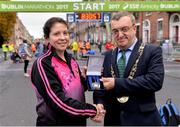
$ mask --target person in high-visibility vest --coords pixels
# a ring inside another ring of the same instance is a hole
[[[8,48],[10,55],[11,56],[14,51],[14,44],[12,43],[11,42],[8,46]]]
[[[2,45],[2,50],[4,54],[4,60],[7,60],[7,54],[9,50],[8,47],[8,43],[6,42],[5,41]]]
[[[77,41],[75,41],[71,44],[73,53],[75,59],[77,59],[78,44]]]
[[[82,54],[80,55],[83,56],[83,51],[84,43],[80,40],[78,44],[78,52]]]
[[[36,46],[33,42],[31,45],[31,50],[34,54],[36,51]]]
[[[91,50],[91,45],[89,41],[87,41],[85,45],[87,51],[90,50]]]
[[[12,52],[14,51],[14,44],[12,43],[8,45],[9,51]]]

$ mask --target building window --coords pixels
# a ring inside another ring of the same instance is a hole
[[[134,12],[133,14],[136,20],[139,18],[139,12]]]
[[[144,21],[143,22],[143,38],[142,38],[144,43],[150,43],[151,38],[150,37],[150,21],[148,20]]]
[[[141,40],[140,35],[140,25],[135,26],[137,27],[136,36],[138,40]]]
[[[157,38],[158,40],[162,40],[163,38],[163,20],[159,20],[157,24]]]
[[[148,21],[145,21],[144,23],[144,27],[149,27],[149,25]]]
[[[174,18],[173,22],[175,23],[180,22],[180,20],[177,14]]]

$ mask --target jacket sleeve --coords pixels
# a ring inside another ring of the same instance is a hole
[[[140,71],[136,73],[133,79],[123,78],[116,78],[115,81],[115,90],[116,96],[120,96],[126,94],[136,94],[147,93],[151,93],[160,90],[162,87],[163,82],[164,78],[164,68],[162,55],[162,51],[161,47],[153,47],[155,46],[151,47],[147,50],[149,55],[144,58],[144,57],[142,58],[147,60],[146,61],[148,62],[143,65],[137,67],[137,71]]]
[[[50,108],[58,113],[62,112],[69,115],[78,116],[78,117],[81,116],[88,118],[89,117],[94,117],[96,114],[96,109],[93,105],[86,103],[82,103],[77,100],[70,98],[66,97],[64,93],[61,86],[62,86],[62,83],[59,81],[57,76],[53,69],[46,61],[42,61],[41,57],[40,59],[39,57],[34,63],[32,68],[32,72],[31,77],[32,82],[36,88],[39,93],[43,98],[46,103]]]

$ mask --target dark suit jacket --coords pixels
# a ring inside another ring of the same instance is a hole
[[[136,72],[133,79],[128,79],[129,74],[139,54],[138,50],[141,43],[137,42],[131,54],[127,65],[125,71],[124,78],[119,78],[117,64],[117,53],[118,49],[112,50],[105,53],[105,58],[103,68],[104,68],[103,73],[103,77],[112,77],[111,72],[111,64],[116,75],[115,82],[115,89],[108,91],[94,91],[94,103],[103,103],[106,109],[106,114],[104,124],[112,126],[115,125],[161,125],[161,121],[155,104],[155,92],[161,89],[162,87],[164,76],[164,68],[163,64],[162,51],[161,47],[159,47],[152,45],[146,45],[143,53],[139,61]],[[124,103],[119,103],[115,97],[129,96],[128,102]]]

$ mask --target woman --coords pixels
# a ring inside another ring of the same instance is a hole
[[[27,67],[28,69],[29,62],[32,58],[31,51],[30,53],[30,48],[27,42],[27,40],[23,40],[23,44],[20,46],[19,51],[20,56],[24,61],[24,75],[25,77],[29,77],[30,76],[27,72]]]
[[[83,83],[83,79],[80,73],[80,71],[76,61],[72,58],[70,54],[67,53],[66,48],[68,47],[70,38],[68,31],[68,25],[63,19],[54,17],[49,19],[45,24],[45,26],[43,27],[45,39],[49,41],[50,44],[48,46],[49,50],[35,61],[32,68],[31,78],[34,88],[35,88],[38,101],[37,108],[37,112],[38,116],[36,125],[59,125],[68,126],[72,125],[77,126],[86,126],[86,118],[90,117],[94,117],[98,112],[95,106],[85,103],[84,89],[82,83]]]

